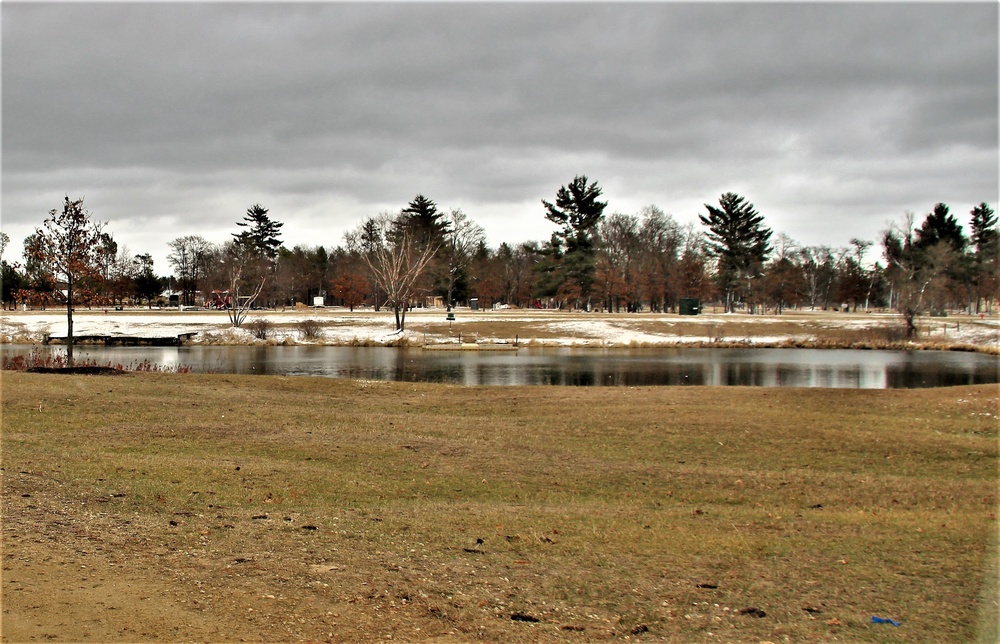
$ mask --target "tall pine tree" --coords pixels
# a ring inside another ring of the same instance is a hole
[[[733,192],[726,192],[720,198],[718,208],[705,204],[708,215],[699,215],[699,219],[707,228],[708,250],[718,261],[718,275],[721,289],[725,294],[725,307],[727,312],[733,311],[737,297],[742,294],[749,312],[753,311],[753,280],[760,276],[763,264],[771,250],[769,243],[772,231],[763,225],[763,218],[745,198]]]
[[[259,204],[255,204],[248,209],[243,222],[237,222],[238,226],[245,228],[242,232],[233,234],[234,239],[241,247],[252,251],[272,262],[276,259],[281,242],[279,236],[283,223],[273,221],[268,214],[269,210],[264,208]]]
[[[972,280],[974,287],[976,313],[982,313],[984,306],[986,311],[992,312],[993,301],[1000,295],[1000,234],[997,227],[998,220],[993,209],[987,203],[982,202],[971,210],[970,237],[973,251],[972,260]]]
[[[409,232],[410,237],[416,245],[422,249],[429,247],[437,249],[442,247],[445,243],[447,234],[450,230],[450,225],[446,216],[437,210],[437,204],[423,195],[419,193],[400,213],[388,235],[391,241],[396,242],[401,238],[404,230]]]
[[[557,190],[555,204],[542,200],[546,213],[546,219],[561,227],[552,235],[552,244],[557,258],[563,293],[580,298],[579,302],[589,308],[596,270],[596,236],[607,203],[598,200],[602,192],[596,181],[588,183],[587,175],[578,175],[571,183]]]
[[[943,203],[936,203],[931,213],[927,214],[920,228],[916,231],[915,248],[921,251],[925,251],[941,242],[945,242],[956,252],[963,252],[968,242],[956,217],[949,212],[949,207]]]

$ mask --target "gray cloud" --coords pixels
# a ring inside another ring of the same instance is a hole
[[[144,4],[3,4],[3,227],[17,242],[66,194],[86,194],[88,206],[134,251],[165,257],[167,240],[187,233],[225,240],[248,205],[260,201],[284,222],[285,243],[334,244],[365,215],[402,206],[420,191],[447,207],[460,207],[485,226],[493,243],[547,238],[550,228],[538,203],[580,172],[600,181],[613,210],[634,211],[652,201],[685,222],[725,190],[744,191],[774,228],[806,243],[846,244],[852,235],[873,238],[888,220],[909,209],[924,212],[941,199],[962,214],[980,200],[997,201],[997,6],[993,4]]]

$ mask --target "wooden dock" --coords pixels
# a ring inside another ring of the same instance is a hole
[[[440,344],[426,344],[421,347],[425,350],[436,351],[518,351],[518,345],[514,344],[486,343],[442,343]]]

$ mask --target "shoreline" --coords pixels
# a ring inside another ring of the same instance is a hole
[[[883,312],[790,311],[779,315],[763,315],[707,313],[695,316],[655,313],[594,313],[540,310],[473,311],[455,308],[455,320],[447,320],[445,310],[421,309],[408,312],[405,332],[396,331],[391,311],[298,308],[254,311],[239,329],[233,328],[225,311],[128,309],[123,311],[79,310],[74,313],[74,337],[92,337],[91,346],[104,344],[105,339],[148,341],[176,338],[179,346],[218,345],[240,346],[447,347],[452,345],[494,347],[514,345],[523,348],[668,349],[685,348],[773,348],[958,351],[1000,355],[1000,318],[995,314],[983,317],[967,315],[919,319],[922,337],[910,341],[903,337],[899,315]],[[5,311],[0,314],[0,345],[59,345],[66,332],[65,310]]]
[[[979,353],[1000,356],[1000,348],[987,346],[958,343],[924,342],[872,343],[866,342],[844,343],[788,339],[780,342],[744,342],[738,341],[706,342],[702,341],[646,344],[606,344],[566,341],[527,341],[516,345],[504,342],[494,343],[481,342],[477,350],[522,349],[607,349],[611,350],[704,349],[808,349],[825,350],[896,351],[935,351]],[[423,344],[395,343],[363,344],[339,342],[303,342],[289,340],[280,342],[181,342],[174,346],[314,346],[352,348],[372,347],[435,350],[469,350],[477,348],[473,343],[433,343]],[[19,341],[8,342],[0,339],[0,346],[64,346],[65,342],[61,338],[47,343]],[[108,344],[84,341],[73,343],[77,347],[108,346],[167,346],[158,344]]]

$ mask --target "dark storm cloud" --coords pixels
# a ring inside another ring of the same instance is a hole
[[[88,205],[138,252],[164,253],[167,239],[198,232],[221,242],[251,202],[266,202],[285,224],[286,242],[337,244],[343,231],[382,209],[397,209],[420,191],[447,207],[460,207],[485,226],[494,243],[548,237],[539,202],[580,172],[601,181],[613,209],[633,212],[650,201],[685,221],[725,190],[744,190],[774,227],[808,243],[844,244],[853,235],[872,237],[891,218],[910,208],[925,212],[939,199],[961,212],[980,200],[997,199],[997,6],[992,4],[3,4],[3,226],[17,242],[67,193],[88,195]]]

